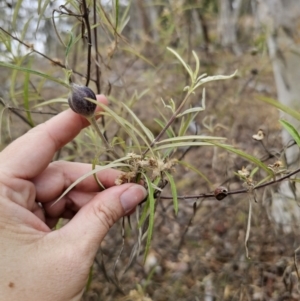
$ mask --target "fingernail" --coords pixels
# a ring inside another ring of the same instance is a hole
[[[143,186],[139,185],[133,185],[124,192],[120,197],[120,201],[125,212],[126,213],[130,212],[133,209],[147,196],[147,192],[145,188]]]

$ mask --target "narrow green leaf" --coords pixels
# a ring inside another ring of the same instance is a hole
[[[148,187],[148,197],[147,201],[149,202],[149,224],[147,232],[147,239],[145,249],[144,257],[144,261],[145,261],[149,252],[152,238],[154,225],[155,206],[154,191],[151,181],[144,172],[143,175]]]
[[[15,88],[16,86],[16,81],[18,73],[18,71],[16,68],[12,70],[10,82],[10,91],[9,95],[11,99],[16,106],[18,105],[16,98]],[[24,56],[19,58],[15,61],[15,65],[12,65],[17,67],[20,66],[22,64],[26,57],[27,56]],[[0,60],[0,64],[1,66],[1,62]]]
[[[189,114],[189,115],[182,118],[181,121],[180,127],[178,132],[178,136],[184,136],[186,133],[190,125],[194,118],[195,118],[196,114]]]
[[[160,108],[156,106],[155,109],[156,107],[156,112],[158,112],[162,118],[164,122],[163,123],[165,126],[168,122],[168,119],[162,114],[164,113],[162,113]],[[173,127],[169,127],[168,129],[171,133],[173,138],[174,137],[176,136],[176,135],[173,129],[171,128]],[[173,111],[172,113],[174,113]]]
[[[221,75],[209,76],[202,79],[198,81],[196,85],[195,85],[193,90],[197,89],[197,88],[205,83],[212,81],[223,80],[229,79],[234,77],[237,73],[237,71],[236,70],[233,74],[226,76],[228,75]]]
[[[163,145],[154,147],[153,150],[153,151],[157,151],[159,150],[171,148],[172,149],[179,147],[196,146],[212,146],[213,144],[214,143],[202,142],[194,142],[186,141],[188,142],[172,143]]]
[[[85,288],[85,292],[88,292],[90,288],[92,282],[93,276],[93,264],[90,268],[87,282]]]
[[[123,14],[120,22],[121,24],[126,23],[129,21],[126,22],[127,19],[131,17],[128,16],[131,6],[132,2],[132,0],[130,0],[128,4],[127,3],[126,8]]]
[[[125,22],[120,23],[119,30],[118,28],[118,33],[121,34],[124,29],[127,25],[130,20],[130,16],[129,16],[123,21]]]
[[[229,145],[218,143],[214,141],[208,142],[192,142],[188,141],[186,142],[180,142],[172,143],[155,147],[154,146],[153,151],[155,151],[163,149],[180,147],[193,146],[217,146],[227,150],[255,164],[264,170],[270,175],[274,176],[274,174],[270,168],[258,159],[244,152]]]
[[[267,172],[267,174],[274,176],[274,174],[272,170],[267,167],[267,165],[266,165],[258,159],[244,152],[229,145],[221,144],[215,142],[211,142],[211,144],[212,144],[219,147],[236,154],[237,155],[255,164]]]
[[[163,104],[164,108],[166,108],[170,109],[173,114],[175,113],[175,108],[176,108],[174,100],[171,98],[170,97],[169,103],[171,104],[167,105],[166,104],[163,99],[162,97],[161,99],[160,99]],[[160,107],[159,110],[157,111],[160,111]]]
[[[158,125],[159,123],[159,126],[163,129],[165,127],[165,123],[164,123],[160,120],[156,118],[154,120]],[[168,137],[171,138],[175,136],[174,132],[172,135],[172,132],[169,127],[166,131]]]
[[[247,223],[247,227],[245,239],[244,245],[245,245],[246,254],[246,258],[249,259],[250,259],[249,254],[248,246],[248,242],[250,234],[251,226],[252,209],[252,202],[250,196],[249,199],[249,210]]]
[[[138,228],[141,228],[146,220],[146,219],[148,215],[149,207],[150,205],[149,200],[147,197],[147,202],[146,200],[144,207],[143,205],[143,210],[140,218],[138,224]],[[153,181],[152,186],[152,188],[155,189],[156,185],[160,182],[161,178],[162,177],[158,177]]]
[[[46,0],[43,5],[41,9],[40,2],[39,5],[38,12],[39,16],[36,28],[36,32],[38,31],[40,22],[42,18],[44,15],[44,13],[47,7],[51,0]]]
[[[178,213],[178,203],[177,190],[175,182],[173,177],[170,173],[166,172],[164,172],[167,177],[171,187],[171,191],[173,199],[173,203],[175,214],[176,216]]]
[[[8,63],[1,61],[0,62],[0,66],[24,72],[29,73],[45,78],[49,80],[57,83],[67,88],[69,88],[69,84],[68,84],[62,80],[55,77],[53,77],[47,74],[42,73],[38,71],[26,68]]]
[[[5,106],[1,109],[0,114],[0,145],[2,142],[2,128],[4,117],[3,119],[4,112],[5,112],[7,108]]]
[[[118,145],[124,152],[125,154],[126,152],[126,143],[122,137],[120,137],[116,136],[112,138],[111,143],[112,146]],[[138,150],[138,147],[137,148]]]
[[[39,82],[36,84],[36,87],[37,93],[40,97],[40,94],[42,94],[44,89],[45,82],[48,80],[44,78],[40,78]]]
[[[300,183],[300,178],[290,178],[289,181],[293,182]]]
[[[27,118],[28,121],[31,127],[33,127],[35,126],[33,121],[32,118],[30,111],[29,98],[29,83],[30,75],[31,74],[27,73],[25,75],[24,83],[23,96],[24,108],[26,112]]]
[[[186,128],[184,132],[185,133],[190,123],[191,122],[194,120],[199,113],[200,112],[206,109],[206,105],[205,103],[206,97],[206,92],[205,88],[203,88],[201,104],[201,107],[197,107],[194,114],[189,114],[192,115],[187,118],[191,121],[188,124],[186,124]],[[189,113],[189,111],[188,110],[183,113],[178,115],[177,116],[177,117],[181,115],[181,116],[187,113]],[[185,135],[183,134],[179,134],[179,136]]]
[[[95,174],[94,172],[93,176],[98,185],[100,189],[105,190],[105,188],[97,176],[96,172]],[[98,160],[95,158],[92,162],[92,170],[95,170],[97,165],[98,165]]]
[[[58,202],[72,189],[79,183],[88,177],[92,175],[93,175],[99,171],[102,171],[111,168],[126,167],[130,167],[130,165],[122,163],[120,162],[130,158],[128,157],[125,157],[121,158],[104,166],[98,166],[93,169],[89,172],[85,174],[72,183],[60,196],[51,206],[53,206]]]
[[[258,182],[255,186],[255,187],[260,185],[274,178],[272,175],[268,175],[268,176]]]
[[[140,218],[138,224],[138,228],[142,227],[142,226],[144,223],[148,215],[149,205],[149,200],[148,198],[143,208],[143,210]]]
[[[129,12],[131,7],[132,1],[133,0],[130,0],[128,4],[127,2],[126,8],[122,15],[121,19],[119,23],[118,33],[121,34],[124,29],[128,23],[130,19]]]
[[[6,34],[4,32],[0,30],[0,41],[5,47],[8,53],[12,52],[11,41],[12,39]]]
[[[33,105],[33,109],[44,106],[52,104],[61,103],[63,103],[68,104],[68,100],[64,98],[57,98],[53,99],[50,100],[46,101],[45,101],[34,106]]]
[[[122,104],[129,113],[134,119],[146,135],[148,138],[151,143],[154,139],[153,133],[145,126],[144,125],[141,121],[136,115],[126,104],[122,103]]]
[[[115,11],[116,9],[115,16],[115,28],[118,33],[119,18],[119,0],[115,0]]]
[[[10,139],[12,139],[11,130],[11,121],[10,114],[6,114],[6,126],[8,135]]]
[[[40,13],[41,5],[42,0],[38,0],[38,6],[37,10],[38,14]]]
[[[200,66],[199,58],[198,57],[195,51],[192,51],[192,53],[194,57],[196,62],[196,66],[194,74],[194,80],[193,78],[194,82],[197,78],[199,72]]]
[[[152,153],[153,155],[152,147],[151,149],[149,143],[143,134],[133,125],[129,122],[123,118],[121,117],[108,107],[98,102],[91,100],[93,102],[105,110],[100,114],[102,115],[111,116],[116,122],[122,126],[122,127],[134,141],[135,142],[135,146],[138,146],[140,150],[140,144],[136,138],[136,137],[133,136],[133,132],[134,132],[141,138]],[[129,127],[129,131],[128,129]]]
[[[189,67],[182,58],[176,51],[171,48],[167,47],[167,51],[168,50],[172,53],[174,54],[184,67],[190,76],[191,80],[193,80],[193,72],[191,68],[190,69],[190,65]]]
[[[25,24],[22,30],[21,37],[20,39],[23,41],[25,40],[26,32],[27,34],[28,27],[30,23],[33,18],[33,15],[32,18],[31,16]]]
[[[300,148],[300,137],[299,133],[294,127],[294,126],[285,120],[279,120],[279,121],[281,124],[285,129],[292,137],[295,141]]]
[[[73,45],[74,36],[73,35],[72,31],[70,31],[70,34],[68,43],[66,47],[65,54],[65,59],[67,60],[69,53]]]
[[[17,105],[16,95],[15,88],[15,84],[18,71],[16,70],[12,70],[10,81],[9,94],[9,96],[11,100],[14,104],[15,105]]]
[[[115,34],[115,29],[111,21],[111,15],[108,15],[101,4],[101,3],[96,7],[97,11],[98,16],[99,14],[99,18],[101,21],[101,24],[102,26],[105,25],[107,30],[113,35]],[[114,4],[114,2],[111,3]],[[99,26],[100,24],[100,23],[98,24]]]
[[[55,33],[57,37],[60,42],[64,47],[66,46],[64,42],[61,37],[56,25],[55,19],[55,15],[56,11],[54,9],[52,12],[52,22]]]
[[[112,118],[115,122],[121,126],[123,130],[127,133],[130,138],[132,139],[134,146],[138,148],[139,152],[141,152],[141,146],[137,138],[132,130],[128,129],[128,128],[125,123],[124,119],[119,117],[117,114],[110,112],[106,109],[104,109],[108,112],[101,112],[102,117],[103,116],[107,116]],[[102,108],[101,104],[100,105]]]
[[[201,135],[186,135],[188,136],[183,136],[168,138],[165,139],[157,142],[156,144],[158,145],[166,143],[175,142],[181,142],[185,141],[188,143],[190,143],[186,140],[192,140],[191,142],[194,142],[198,140],[219,140],[226,140],[226,138],[222,137],[209,136]]]
[[[139,53],[135,51],[132,48],[120,47],[120,51],[121,50],[131,53],[141,59],[148,64],[154,68],[156,68],[156,66],[148,59]]]
[[[255,174],[260,170],[258,169],[260,168],[256,167],[251,171],[250,176],[252,178],[253,178]]]
[[[212,186],[213,184],[202,172],[193,166],[188,163],[184,161],[178,161],[178,164],[180,164],[195,172],[196,173],[202,178],[210,185],[208,186]]]
[[[22,4],[23,0],[18,0],[16,4],[14,6],[13,13],[13,17],[11,25],[12,29],[16,29],[16,25],[18,14]]]
[[[269,104],[286,113],[298,120],[300,120],[300,113],[295,110],[290,108],[290,107],[284,105],[278,101],[274,99],[266,97],[258,97],[259,100],[263,101],[268,104]]]
[[[59,219],[55,226],[55,230],[58,230],[62,228],[63,226],[63,218],[59,218]]]
[[[188,109],[181,113],[176,116],[176,118],[182,117],[184,115],[191,113],[198,113],[205,110],[203,109],[205,108],[199,107],[196,107]]]

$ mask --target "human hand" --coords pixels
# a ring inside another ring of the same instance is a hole
[[[66,188],[79,177],[91,170],[91,165],[87,164],[59,161],[50,163],[56,151],[74,138],[88,123],[84,118],[76,114],[69,109],[33,129],[12,143],[0,153],[0,300],[18,301],[53,300],[57,301],[80,300],[83,293],[90,269],[99,246],[111,226],[121,217],[133,210],[146,196],[146,191],[141,185],[133,184],[126,184],[119,186],[114,186],[114,182],[119,173],[115,170],[107,170],[96,174],[107,189],[100,193],[98,185],[92,175],[81,182],[55,205],[51,206]],[[57,231],[50,231],[60,217],[71,218],[70,222]],[[108,102],[104,96],[97,96],[98,101],[104,103]]]

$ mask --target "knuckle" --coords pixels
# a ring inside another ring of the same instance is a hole
[[[116,211],[110,208],[108,208],[100,204],[98,205],[93,207],[94,212],[95,216],[99,219],[100,222],[107,230],[111,228],[113,225],[118,219],[118,215]]]

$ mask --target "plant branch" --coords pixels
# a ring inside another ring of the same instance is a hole
[[[87,69],[86,82],[86,86],[90,85],[89,84],[90,79],[91,63],[91,54],[92,44],[91,33],[91,29],[89,19],[89,10],[87,7],[87,5],[86,0],[82,0],[83,12],[83,17],[87,30],[87,40],[88,44],[87,63]]]
[[[96,0],[94,0],[93,3],[93,15],[94,21],[93,19],[94,25],[94,30],[93,28],[94,38],[95,56],[97,62],[99,62],[98,42],[97,33],[97,25],[96,27],[97,21],[97,17],[96,4]],[[98,64],[95,64],[96,72],[96,83],[97,93],[100,94],[101,92],[100,80],[101,74],[101,70]]]
[[[10,111],[12,112],[18,117],[25,123],[32,128],[32,124],[21,114],[17,111],[16,111],[12,108],[7,106],[1,98],[0,99],[0,103],[6,108]]]
[[[191,94],[191,92],[188,92],[183,100],[177,109],[171,117],[165,126],[161,131],[151,143],[149,147],[143,152],[142,156],[145,156],[150,149],[151,148],[157,143],[167,130],[174,121],[178,115],[181,111],[184,105]]]
[[[14,114],[19,118],[25,123],[31,127],[32,129],[32,126],[24,116],[17,111],[29,112],[28,111],[31,113],[43,114],[56,115],[56,113],[49,112],[45,112],[35,111],[27,110],[19,108],[17,108],[7,105],[2,98],[0,98],[0,102],[3,106]]]
[[[115,151],[109,144],[107,140],[101,131],[99,127],[95,118],[95,116],[91,116],[93,117],[87,117],[87,119],[95,130],[101,139],[106,148],[107,152],[111,154],[111,156],[114,160],[119,158],[118,154]]]
[[[45,53],[40,52],[32,47],[29,47],[27,43],[24,42],[15,36],[10,33],[0,26],[0,30],[2,31],[16,41],[28,48],[30,48],[31,51],[41,56],[49,61],[54,65],[56,65],[62,68],[67,70],[68,69],[65,64],[64,64],[57,60],[55,60],[51,58],[44,54]],[[85,77],[85,75],[81,73],[76,71],[77,70],[72,70],[73,73],[78,75],[82,77]],[[91,80],[94,82],[97,80],[93,79]]]
[[[256,190],[269,186],[279,183],[283,181],[300,172],[300,168],[299,168],[294,171],[280,178],[270,181],[254,187],[253,190]],[[181,199],[195,199],[204,198],[215,197],[214,193],[202,193],[204,194],[192,195],[179,196],[176,198]],[[229,191],[228,190],[227,195],[231,195],[244,193],[248,193],[250,191],[246,188],[242,189]],[[161,199],[173,199],[173,196],[166,196],[160,195]]]

